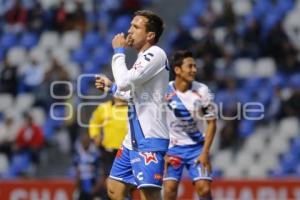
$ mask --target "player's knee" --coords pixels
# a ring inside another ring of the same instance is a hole
[[[163,196],[165,200],[174,199],[176,199],[177,195],[177,191],[176,190],[172,190],[169,188],[164,188],[164,191]]]
[[[207,198],[211,196],[211,191],[210,184],[202,183],[204,184],[199,185],[197,188],[197,192],[200,198],[201,197]]]
[[[122,196],[120,192],[117,192],[113,184],[110,180],[109,178],[106,183],[107,189],[107,193],[108,197],[112,200],[117,200],[122,199]]]
[[[123,195],[122,195],[114,190],[113,188],[107,188],[107,192],[108,196],[111,200],[122,200],[124,198]]]
[[[177,189],[176,185],[165,185],[163,191],[164,200],[165,199],[176,199],[177,193]]]

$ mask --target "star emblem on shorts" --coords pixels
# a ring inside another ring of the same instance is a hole
[[[149,165],[151,162],[158,163],[158,161],[155,153],[153,152],[141,152],[140,154],[144,159],[145,165]]]

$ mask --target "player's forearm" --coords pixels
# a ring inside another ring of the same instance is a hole
[[[205,140],[203,149],[202,153],[209,154],[212,143],[215,135],[216,129],[216,119],[211,119],[207,120],[207,122],[208,124],[205,136]]]
[[[125,54],[123,53],[117,53],[113,56],[112,61],[112,70],[115,81],[116,84],[119,90],[124,91],[125,89],[125,91],[129,89],[128,75],[128,71],[125,60]]]

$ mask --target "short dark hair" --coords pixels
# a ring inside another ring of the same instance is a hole
[[[162,34],[164,29],[164,25],[163,21],[158,15],[151,11],[147,10],[142,10],[140,11],[136,11],[134,14],[134,16],[142,16],[148,19],[148,21],[146,25],[146,31],[149,32],[154,32],[155,34],[154,43],[156,44],[159,40],[159,39]]]
[[[191,57],[193,58],[194,57],[192,52],[187,50],[180,50],[176,51],[173,55],[171,59],[171,67],[174,68],[176,66],[181,66],[183,64],[183,60],[186,58]]]
[[[171,58],[171,62],[170,64],[171,68],[170,72],[171,73],[170,75],[172,81],[175,77],[175,67],[179,67],[183,64],[183,60],[186,58],[191,57],[193,58],[194,57],[192,52],[187,50],[176,50],[178,51],[174,52],[173,56]]]

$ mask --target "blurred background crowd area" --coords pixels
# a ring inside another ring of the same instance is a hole
[[[0,174],[1,178],[72,176],[72,157],[76,151],[79,132],[87,132],[86,127],[81,127],[78,123],[78,116],[87,125],[96,104],[108,99],[88,99],[92,95],[100,95],[93,85],[94,74],[104,73],[111,78],[110,62],[113,51],[111,47],[111,39],[117,33],[127,31],[134,11],[147,8],[157,12],[165,20],[166,30],[159,44],[170,56],[177,49],[189,49],[195,53],[198,67],[197,80],[206,83],[215,94],[215,100],[220,107],[220,118],[218,122],[218,129],[212,150],[212,161],[215,177],[271,177],[300,176],[300,131],[299,126],[300,102],[300,0],[199,0],[177,1],[175,6],[172,0],[67,0],[63,1],[53,0],[0,0]],[[252,112],[247,113],[243,106],[250,102],[257,102],[264,106],[264,117],[258,121],[250,119],[261,116],[258,105],[251,105]],[[87,106],[77,112],[80,104],[94,102],[94,106]],[[64,117],[68,120],[56,120]],[[59,83],[52,84],[56,81],[64,81]],[[79,79],[79,75],[87,75]]]

